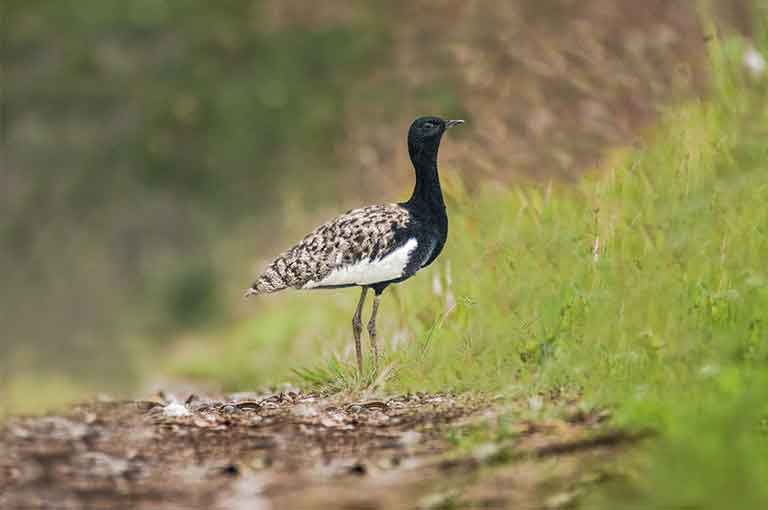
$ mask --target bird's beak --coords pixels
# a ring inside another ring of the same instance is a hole
[[[462,124],[466,121],[462,120],[447,120],[446,123],[446,129],[456,125],[458,125]]]

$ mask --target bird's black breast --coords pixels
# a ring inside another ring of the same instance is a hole
[[[423,263],[421,267],[426,267],[432,263],[437,258],[444,248],[447,238],[447,220],[443,229],[436,229],[435,233],[431,237],[433,245],[429,255]]]
[[[409,262],[404,273],[404,277],[410,277],[419,270],[431,264],[441,252],[446,242],[448,229],[447,216],[443,207],[438,211],[426,211],[419,208],[411,208],[411,221],[406,235],[417,240],[418,244],[411,255]]]

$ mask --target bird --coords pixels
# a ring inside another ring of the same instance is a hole
[[[362,323],[361,316],[368,292],[372,289],[374,296],[371,313],[367,326],[373,358],[374,371],[378,371],[379,354],[376,338],[376,320],[382,293],[388,286],[405,281],[434,261],[442,251],[448,236],[448,219],[438,172],[438,151],[442,137],[449,128],[463,124],[464,120],[447,120],[434,116],[424,116],[413,121],[407,135],[408,152],[415,171],[415,186],[409,199],[405,202],[381,204],[353,209],[321,225],[308,234],[303,239],[269,263],[246,292],[245,297],[277,292],[286,289],[334,289],[360,286],[361,292],[352,321],[352,327],[358,372],[363,376],[363,358],[361,342]]]

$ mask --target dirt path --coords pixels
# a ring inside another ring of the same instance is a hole
[[[585,480],[592,480],[616,448],[630,438],[605,430],[598,415],[587,416],[574,412],[571,419],[539,422],[523,421],[512,424],[510,438],[498,444],[483,444],[471,450],[457,448],[448,438],[494,420],[501,404],[474,398],[445,395],[411,395],[359,402],[291,392],[268,395],[241,394],[220,401],[190,397],[186,403],[143,401],[104,402],[77,406],[67,415],[10,419],[0,431],[0,508],[91,508],[204,509],[227,508],[272,509],[328,508],[358,509],[403,508],[557,508],[571,505]]]

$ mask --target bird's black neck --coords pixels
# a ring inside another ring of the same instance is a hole
[[[419,144],[409,144],[409,151],[416,175],[416,181],[413,193],[407,204],[415,208],[421,209],[433,215],[445,216],[445,206],[438,174],[437,161],[437,156],[439,145],[439,139],[435,143]]]

